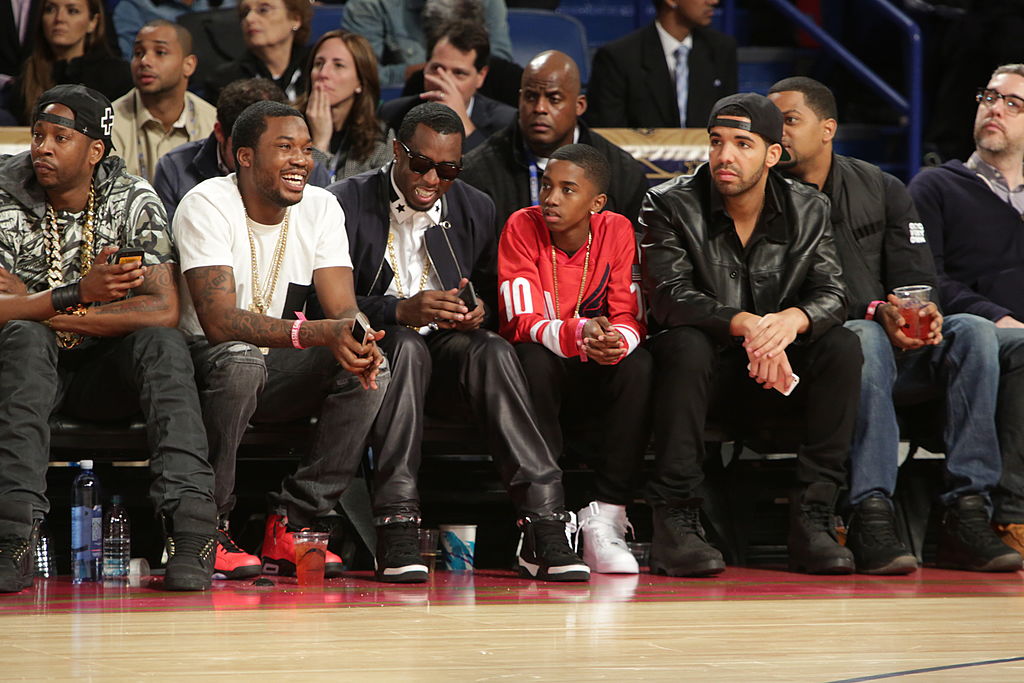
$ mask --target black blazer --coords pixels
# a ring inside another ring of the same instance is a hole
[[[19,40],[19,36],[15,26],[13,10],[11,2],[0,2],[0,73],[7,74],[16,78],[22,71],[22,64],[31,53],[33,36],[34,38],[41,13],[42,0],[33,0],[29,12],[29,22],[24,45]]]
[[[584,117],[591,126],[645,128],[680,127],[674,75],[670,74],[658,32],[653,23],[600,48],[594,57],[587,96],[589,105]],[[705,128],[713,104],[722,97],[736,92],[738,87],[737,49],[735,38],[711,29],[693,29],[693,46],[688,55],[689,75],[689,93],[687,105],[687,127]]]
[[[394,276],[387,258],[387,240],[390,229],[390,175],[392,163],[383,168],[347,178],[326,188],[337,197],[343,209],[353,270],[354,287],[359,307],[375,327],[398,324],[395,316],[398,298],[385,294]],[[486,302],[487,318],[484,325],[493,327],[497,298],[497,237],[494,231],[494,205],[487,195],[456,179],[442,198],[442,223],[426,229],[425,240],[430,259],[444,287],[453,289],[463,276],[471,280],[478,296]]]
[[[473,109],[470,118],[477,130],[465,138],[462,150],[465,153],[478,146],[494,133],[509,126],[516,117],[516,109],[478,93],[474,97]],[[398,131],[405,116],[412,108],[424,102],[418,95],[412,95],[385,102],[380,107],[379,116],[391,129]]]

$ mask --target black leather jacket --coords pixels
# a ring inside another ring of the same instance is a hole
[[[743,310],[760,315],[776,312],[789,307],[799,307],[811,320],[810,330],[797,341],[811,341],[846,319],[846,299],[841,278],[842,272],[832,235],[829,200],[813,188],[785,179],[774,171],[769,172],[763,216],[745,250],[741,247],[727,214],[714,211],[721,202],[711,184],[709,165],[704,163],[693,176],[682,176],[648,191],[641,210],[643,279],[653,324],[662,329],[684,325],[699,327],[720,343],[733,343],[729,330],[730,319]],[[748,306],[744,309],[744,287],[749,283]]]

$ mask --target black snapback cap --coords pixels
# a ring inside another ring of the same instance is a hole
[[[756,133],[772,144],[782,145],[784,123],[782,113],[775,104],[765,96],[755,93],[737,93],[719,99],[712,108],[708,123],[708,130],[715,126],[723,126],[736,128]],[[749,122],[736,120],[732,118],[720,118],[718,112],[730,105],[734,105],[745,112]],[[783,146],[780,161],[785,162],[791,160],[788,153]]]

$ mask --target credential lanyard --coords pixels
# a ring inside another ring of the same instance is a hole
[[[529,175],[529,185],[530,189],[531,205],[538,205],[540,201],[539,192],[539,180],[538,165],[536,159],[530,151],[526,148],[525,153],[528,161]]]

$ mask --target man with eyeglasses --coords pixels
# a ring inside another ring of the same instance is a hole
[[[995,322],[997,329],[1001,367],[997,420],[1004,472],[993,496],[993,525],[1004,542],[1024,554],[1024,420],[1015,418],[1024,411],[1024,190],[1024,74],[1024,64],[1006,64],[995,69],[987,85],[976,93],[978,104],[974,127],[975,151],[965,163],[955,159],[935,168],[924,169],[907,186],[922,220],[935,259],[942,302],[947,313],[972,313]]]
[[[351,177],[329,187],[344,208],[358,306],[385,335],[380,343],[394,374],[408,379],[392,384],[376,422],[374,443],[380,443],[374,515],[380,539],[396,538],[421,521],[417,479],[425,409],[440,418],[467,418],[481,427],[503,481],[517,508],[523,539],[518,559],[519,573],[532,578],[557,581],[588,581],[589,569],[570,548],[564,531],[569,517],[564,507],[561,471],[535,420],[524,375],[512,346],[491,330],[496,304],[496,241],[493,203],[485,194],[456,179],[461,170],[464,127],[458,115],[446,105],[431,102],[414,107],[404,118],[394,144],[395,161],[380,170]],[[405,544],[390,542],[390,553],[378,551],[378,577],[386,581],[401,580],[403,568],[420,562],[413,532]],[[381,562],[394,568],[391,574],[379,572]]]

